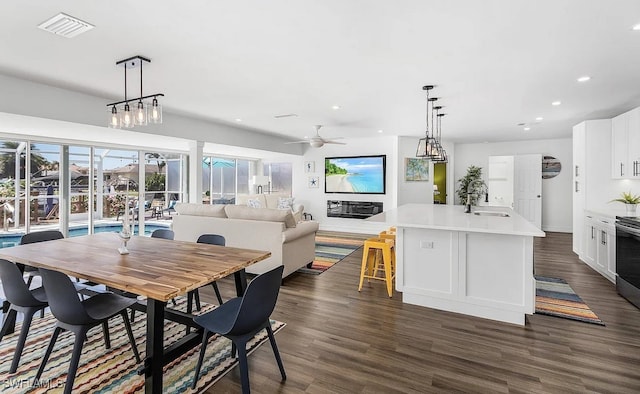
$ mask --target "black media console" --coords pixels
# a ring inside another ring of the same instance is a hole
[[[381,202],[346,201],[334,200],[327,200],[327,216],[331,217],[348,218],[365,219],[379,213],[383,212],[383,203]]]

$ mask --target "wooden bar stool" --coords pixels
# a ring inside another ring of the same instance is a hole
[[[385,281],[389,297],[393,296],[393,281],[395,277],[395,240],[377,237],[367,239],[364,243],[363,257],[362,261],[361,272],[358,291],[361,291],[364,278]],[[379,272],[383,273],[383,277],[378,275]]]

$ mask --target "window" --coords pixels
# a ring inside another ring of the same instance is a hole
[[[292,163],[269,163],[264,165],[264,174],[269,176],[271,181],[269,192],[275,192],[279,193],[292,194]]]

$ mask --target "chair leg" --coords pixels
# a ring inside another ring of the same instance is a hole
[[[34,384],[39,381],[43,371],[50,356],[54,346],[60,333],[62,332],[62,328],[56,326],[55,328],[46,351],[39,368],[36,375],[34,379]]]
[[[121,316],[123,319],[129,340],[137,363],[140,363],[141,361],[135,340],[132,330],[131,325],[127,318],[127,315],[126,310],[121,312]]]
[[[105,343],[105,347],[106,349],[110,349],[111,347],[110,336],[109,332],[108,321],[105,320],[102,324],[103,332]]]
[[[218,287],[216,281],[212,282],[212,286],[216,295],[219,305],[223,305],[223,301]]]
[[[29,275],[28,279],[27,280],[27,288],[30,288],[31,282],[32,284],[33,276],[34,275]]]
[[[199,293],[198,289],[195,289],[194,292],[195,300],[196,310],[199,311],[201,310],[201,305],[200,300]]]
[[[24,347],[29,330],[32,321],[33,315],[38,311],[35,309],[28,311],[24,313],[24,319],[22,325],[21,331],[19,335],[15,350],[13,359],[12,364],[9,371],[11,373],[15,373],[17,369],[19,361],[21,357]]]
[[[195,389],[196,387],[203,361],[205,353],[208,340],[208,330],[204,329],[202,343],[198,361],[196,366],[195,373],[192,385],[192,389]]]
[[[135,314],[136,310],[132,308],[131,310],[130,319],[131,322],[134,322],[135,318]]]
[[[18,312],[13,309],[9,309],[9,310],[6,315],[4,321],[2,328],[0,332],[0,342],[5,335],[9,333],[9,331],[10,327],[14,327],[15,325],[17,313]]]
[[[279,368],[281,374],[282,380],[286,380],[286,375],[280,355],[278,349],[273,332],[272,330],[270,321],[268,321],[267,324],[266,328],[269,339]]]
[[[369,246],[365,245],[363,251],[363,255],[361,265],[361,270],[358,291],[361,291],[364,279],[366,268],[367,270]]]
[[[242,390],[242,394],[250,394],[250,387],[248,369],[248,364],[246,346],[246,342],[243,341],[237,344],[238,358],[240,370]]]
[[[69,368],[64,391],[65,394],[71,394],[73,385],[77,371],[82,350],[86,337],[87,329],[83,326],[75,335],[75,341]]]

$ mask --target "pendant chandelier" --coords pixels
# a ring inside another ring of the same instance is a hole
[[[436,113],[436,129],[437,137],[436,135],[437,147],[437,155],[430,159],[435,162],[446,163],[448,160],[446,152],[442,145],[441,138],[441,126],[442,118],[446,114],[438,112],[443,108],[440,106],[435,107]]]
[[[439,110],[443,108],[440,106],[434,106],[434,104],[438,99],[433,97],[429,98],[429,92],[433,89],[434,85],[427,85],[422,87],[426,92],[427,97],[426,118],[426,126],[425,137],[419,140],[416,156],[417,157],[425,158],[437,162],[447,162],[447,157],[446,152],[442,146],[441,141],[441,118],[445,114],[439,114]],[[437,115],[434,122],[434,111],[436,111]],[[431,115],[431,123],[428,121]],[[431,110],[429,104],[429,103],[431,103]]]
[[[109,121],[108,126],[111,128],[133,128],[134,125],[143,126],[150,123],[157,124],[162,123],[162,107],[158,102],[158,97],[163,97],[165,94],[159,93],[143,96],[143,82],[142,67],[143,63],[150,63],[150,60],[141,56],[135,56],[130,58],[118,61],[115,65],[124,67],[124,100],[108,104],[109,109]],[[140,67],[140,97],[128,98],[127,91],[127,70]],[[133,110],[130,105],[129,102],[133,102]]]

